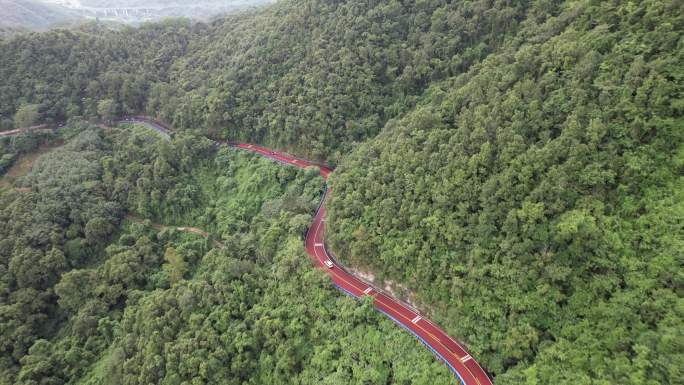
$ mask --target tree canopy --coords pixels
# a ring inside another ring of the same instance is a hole
[[[348,264],[373,271],[380,279],[401,282],[449,332],[465,342],[500,384],[554,383],[682,384],[682,281],[684,229],[682,225],[684,142],[681,96],[681,32],[682,15],[663,2],[644,1],[638,4],[574,3],[552,18],[527,22],[518,35],[540,37],[513,40],[462,75],[432,85],[418,107],[403,118],[390,121],[379,136],[356,149],[334,172],[328,234],[338,255],[346,257]]]
[[[401,283],[401,291],[467,346],[499,384],[682,384],[684,340],[682,320],[683,206],[682,37],[684,9],[681,1],[562,1],[420,0],[361,1],[285,0],[268,7],[200,23],[177,19],[135,27],[116,27],[99,24],[0,38],[0,130],[41,122],[72,122],[62,135],[69,143],[38,160],[29,174],[0,193],[0,383],[264,383],[443,383],[454,379],[407,335],[373,313],[333,296],[329,284],[306,265],[299,239],[319,199],[322,182],[315,171],[296,171],[215,146],[207,137],[252,142],[340,165],[329,179],[333,191],[327,224],[332,248],[349,266],[372,273],[378,281]],[[170,123],[178,132],[170,141],[129,126],[114,130],[77,122],[144,113]],[[30,133],[0,140],[0,173],[53,134]],[[208,232],[211,239],[157,228],[194,225]],[[147,225],[124,220],[126,214],[142,218]],[[213,237],[226,247],[212,250]]]
[[[301,235],[320,199],[323,181],[315,171],[283,166],[234,149],[218,149],[200,137],[179,135],[168,141],[156,133],[131,126],[105,130],[85,125],[65,129],[66,145],[40,157],[28,175],[14,182],[29,191],[5,190],[0,193],[0,384],[291,384],[388,383],[451,384],[454,376],[410,335],[373,310],[372,303],[356,303],[337,291],[324,273],[317,271],[304,251]],[[201,227],[210,233],[209,239],[174,229],[181,224]],[[141,216],[143,221],[126,220],[125,213]],[[215,248],[211,238],[219,239],[224,248]],[[158,226],[154,221],[175,226]]]

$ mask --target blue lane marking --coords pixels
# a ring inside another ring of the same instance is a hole
[[[381,309],[375,308],[380,312],[389,318],[393,321],[399,326],[410,333],[415,337],[425,346],[438,358],[447,365],[450,370],[455,374],[463,385],[466,385],[465,382],[456,369],[438,352],[428,343],[424,339],[418,335],[413,331],[404,325],[392,316],[386,312]]]
[[[463,385],[466,385],[464,381],[456,369],[439,353],[428,343],[421,337],[390,315],[381,309],[374,308],[389,318],[399,326],[410,333],[432,352],[439,359],[446,364],[451,371],[455,374]],[[338,285],[333,283],[335,287],[345,294],[356,300],[360,299],[359,297]],[[257,154],[278,163],[285,165],[298,167],[296,165],[267,156],[263,154],[257,153]],[[153,126],[150,127],[163,134],[169,135],[169,133],[160,130]],[[319,210],[325,197],[325,191],[323,197],[323,198],[319,204]],[[325,186],[327,193],[327,183]]]
[[[454,373],[462,384],[466,385],[466,383],[455,368],[438,352],[428,343],[421,337],[386,312],[378,308],[374,308],[389,318],[399,326],[410,333],[432,352],[439,359]],[[349,291],[334,283],[332,284],[343,293],[356,300],[360,298]],[[272,158],[268,156],[264,156],[266,158],[281,164],[292,166],[297,166],[277,159]],[[319,204],[319,210],[325,197],[325,192],[323,198]],[[327,191],[327,183],[325,186]]]
[[[439,359],[446,364],[449,369],[454,373],[463,385],[467,385],[463,379],[455,368],[438,352],[428,343],[424,339],[418,335],[413,331],[404,325],[392,316],[386,312],[381,309],[376,307],[375,309],[386,316],[399,326],[410,333],[416,338],[425,346]],[[337,289],[356,300],[358,300],[358,297],[347,290],[336,284],[333,284]]]

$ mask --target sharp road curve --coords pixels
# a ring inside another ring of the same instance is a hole
[[[492,381],[474,358],[456,341],[445,333],[442,329],[420,314],[416,310],[351,274],[330,255],[327,249],[325,241],[325,224],[326,202],[331,192],[329,188],[326,192],[310,226],[305,239],[306,252],[311,256],[319,267],[326,270],[337,287],[344,292],[355,298],[360,298],[364,296],[371,296],[376,308],[402,327],[413,334],[440,359],[448,366],[464,385],[492,385]],[[319,167],[321,176],[326,179],[333,169],[283,153],[275,151],[254,144],[236,143],[231,145],[238,148],[256,153],[281,163],[302,168],[313,167]]]
[[[444,362],[464,385],[492,385],[492,381],[474,358],[466,351],[464,347],[448,335],[439,327],[419,313],[415,309],[381,290],[358,278],[345,269],[337,260],[330,255],[325,242],[325,225],[326,203],[332,191],[326,188],[323,198],[306,235],[305,242],[306,251],[318,266],[327,272],[336,286],[342,291],[355,298],[369,296],[373,298],[375,308],[387,316],[400,326],[411,333]],[[224,142],[223,144],[258,154],[283,164],[301,168],[316,167],[320,168],[320,175],[327,181],[328,176],[333,170],[326,166],[253,144]],[[169,137],[174,132],[167,127],[146,117],[129,117],[122,121],[136,121]],[[24,131],[16,129],[12,134]]]

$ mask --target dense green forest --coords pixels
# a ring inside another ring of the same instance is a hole
[[[385,1],[283,0],[268,8],[204,23],[177,20],[120,29],[99,24],[0,38],[0,129],[143,113],[167,122],[184,134],[167,143],[151,135],[81,127],[64,148],[49,155],[18,186],[31,192],[3,191],[0,250],[1,362],[5,383],[53,377],[54,383],[116,381],[140,383],[229,380],[245,383],[441,383],[454,379],[388,322],[335,296],[324,278],[307,268],[297,236],[308,222],[322,183],[313,172],[297,172],[213,147],[203,136],[254,142],[335,163],[328,232],[333,251],[349,265],[373,272],[378,279],[400,282],[418,305],[467,346],[499,384],[684,384],[684,269],[684,180],[683,57],[684,4],[680,1],[441,0]],[[126,212],[162,224],[199,226],[227,245],[222,251],[194,235],[162,232],[124,220]],[[36,144],[27,138],[3,142],[2,159],[8,165]],[[364,338],[376,345],[397,344],[391,351],[360,345]],[[279,304],[296,290],[297,295],[287,311]],[[90,296],[67,299],[82,286]],[[373,319],[368,328],[359,319]]]
[[[334,176],[329,226],[334,249],[350,263],[407,285],[440,323],[469,346],[501,384],[537,383],[550,384],[681,384],[684,377],[684,300],[684,254],[684,120],[682,116],[682,33],[682,12],[662,2],[646,1],[638,4],[577,3],[542,24],[528,23],[518,35],[540,38],[515,39],[464,74],[431,86],[421,104],[407,116],[391,121],[376,139],[361,146],[342,162]]]
[[[387,120],[411,108],[430,82],[460,73],[492,51],[517,29],[529,6],[526,2],[454,2],[432,1],[414,2],[322,1],[299,0],[283,2],[252,14],[231,16],[208,24],[192,23],[180,20],[115,30],[93,24],[76,30],[56,30],[51,33],[22,35],[0,42],[0,78],[0,121],[9,129],[15,112],[24,105],[38,105],[41,121],[60,121],[75,117],[93,117],[144,112],[158,117],[181,129],[202,127],[211,135],[262,143],[298,151],[303,154],[318,157],[337,157],[330,150],[340,149],[343,153],[350,145],[376,135]],[[109,102],[110,108],[97,108],[103,102]],[[538,17],[546,17],[543,8]]]
[[[410,335],[373,310],[371,303],[358,304],[337,292],[324,274],[314,269],[303,250],[301,236],[320,198],[322,180],[316,171],[288,168],[227,148],[216,149],[209,140],[182,135],[169,142],[153,133],[134,129],[108,130],[80,125],[63,132],[69,141],[63,146],[41,157],[25,177],[15,182],[25,190],[7,189],[1,192],[0,229],[0,384],[284,384],[289,383],[324,384],[412,383],[450,384],[454,376]],[[202,226],[225,246],[217,249],[205,238],[171,229],[159,231],[152,226],[153,222]],[[147,218],[144,224],[126,220],[125,213]]]

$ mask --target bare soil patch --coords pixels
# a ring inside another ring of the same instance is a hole
[[[43,144],[37,149],[29,153],[20,155],[18,159],[14,163],[5,174],[0,177],[0,188],[7,188],[12,186],[17,178],[27,175],[31,169],[34,163],[40,156],[49,152],[63,145],[64,141],[55,141]]]
[[[162,224],[156,223],[151,223],[152,227],[157,230],[160,231],[171,228],[179,231],[193,233],[201,236],[205,238],[209,238],[210,234],[204,230],[194,227],[183,227],[167,226]],[[144,220],[138,217],[131,215],[126,215],[126,219],[139,224],[145,224]],[[213,238],[212,243],[215,247],[220,249],[224,249],[225,245],[218,241]]]

